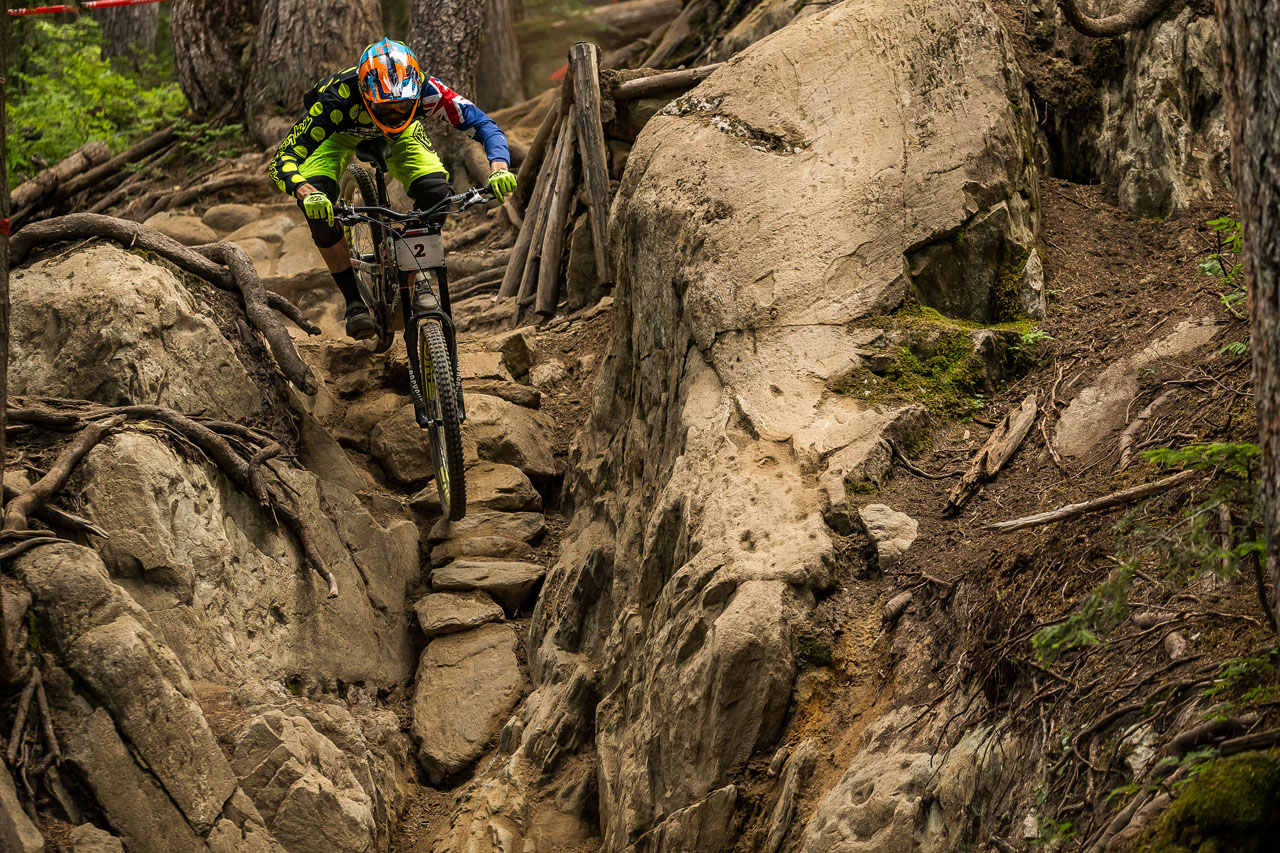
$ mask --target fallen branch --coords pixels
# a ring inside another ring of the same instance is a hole
[[[662,39],[655,50],[647,56],[642,65],[648,67],[656,67],[673,55],[680,45],[694,33],[693,21],[702,13],[708,11],[711,5],[710,0],[693,0],[684,7],[667,28]]]
[[[112,430],[124,422],[124,418],[116,416],[106,420],[90,423],[60,455],[45,476],[20,492],[18,497],[8,503],[4,515],[4,530],[23,530],[29,527],[28,518],[35,508],[43,505],[63,486],[75,467],[93,447]]]
[[[51,166],[17,187],[10,194],[11,209],[16,211],[42,205],[45,199],[56,191],[59,186],[85,171],[109,159],[110,151],[105,142],[97,141],[81,147],[56,164]]]
[[[1005,533],[1027,528],[1046,525],[1127,504],[1168,491],[1204,476],[1204,471],[1188,470],[1161,479],[1123,490],[1086,502],[1067,505],[1057,509],[1002,522],[985,525],[984,529]]]
[[[446,252],[455,251],[476,241],[489,234],[495,226],[497,219],[490,219],[470,229],[457,233],[446,234],[443,239]]]
[[[305,319],[299,309],[283,297],[263,290],[252,262],[242,250],[229,244],[219,244],[191,249],[144,225],[124,219],[88,213],[59,217],[32,224],[19,231],[11,239],[11,260],[15,265],[23,262],[35,246],[98,237],[109,239],[126,247],[154,252],[187,272],[197,275],[219,288],[240,294],[250,322],[268,342],[280,368],[290,382],[309,395],[316,393],[318,386],[309,369],[300,359],[286,330],[275,316],[262,308],[270,308],[284,314],[310,334],[320,334],[319,328]],[[212,257],[226,260],[227,266],[216,264]]]
[[[1134,442],[1139,432],[1159,407],[1165,403],[1170,395],[1170,391],[1165,391],[1157,397],[1135,417],[1122,433],[1119,439],[1119,445],[1120,456],[1118,470],[1122,471],[1126,469],[1132,461]]]
[[[994,478],[1017,450],[1035,422],[1037,410],[1037,395],[1031,392],[1021,403],[1018,408],[1011,411],[998,425],[975,457],[970,467],[949,493],[944,515],[952,515],[959,511],[984,483]]]
[[[263,174],[235,174],[210,179],[194,186],[169,193],[153,192],[136,199],[128,205],[122,213],[123,218],[136,218],[141,222],[162,211],[189,204],[212,193],[227,189],[249,186],[260,186],[264,188],[269,187],[269,179]]]
[[[97,188],[103,181],[119,172],[126,166],[146,158],[160,150],[176,140],[177,136],[174,126],[170,125],[157,133],[141,141],[122,153],[101,164],[82,173],[60,185],[54,195],[54,201],[62,201],[83,191]]]
[[[655,74],[626,81],[618,86],[613,95],[615,101],[630,101],[686,91],[696,86],[721,67],[724,63],[714,63],[708,65]]]
[[[906,470],[915,475],[924,478],[934,480],[949,479],[961,475],[965,472],[959,471],[932,473],[918,467],[908,459],[894,441],[885,439],[893,455]]]

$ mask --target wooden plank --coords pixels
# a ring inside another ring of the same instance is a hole
[[[696,86],[721,67],[724,63],[715,63],[705,66],[662,73],[630,80],[620,84],[614,94],[615,101],[627,101],[659,96],[687,90]]]
[[[574,111],[576,117],[578,144],[581,156],[583,181],[587,196],[598,276],[602,286],[609,287],[613,282],[612,267],[607,252],[607,231],[610,197],[607,154],[601,118],[598,58],[599,49],[595,44],[579,42],[573,45],[569,53],[570,71],[573,75]]]
[[[575,198],[577,184],[575,180],[575,126],[571,121],[567,126],[567,139],[560,156],[543,238],[537,291],[536,312],[545,318],[554,315],[559,294],[561,262],[568,217]]]
[[[1034,424],[1038,408],[1037,395],[1033,392],[1023,399],[1019,407],[1011,411],[998,425],[974,459],[970,467],[949,493],[944,514],[955,514],[979,490],[982,484],[994,477],[1013,455]]]

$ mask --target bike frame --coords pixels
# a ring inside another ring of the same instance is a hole
[[[443,331],[452,363],[460,424],[466,421],[455,325],[452,320],[447,265],[414,270],[401,270],[396,251],[396,239],[404,239],[404,231],[414,225],[436,226],[426,220],[443,212],[460,212],[486,200],[483,190],[473,190],[445,199],[430,210],[405,214],[383,207],[335,205],[335,220],[348,224],[366,222],[376,227],[381,235],[377,263],[381,272],[380,312],[388,324],[399,300],[404,319],[404,338],[410,361],[410,394],[418,425],[424,429],[443,425],[428,410],[414,365],[416,353],[419,349],[418,324],[426,319],[439,323]],[[433,292],[440,306],[438,310],[420,311],[414,307],[413,291],[418,278],[434,272],[436,287]],[[384,172],[375,167],[373,171],[379,198],[387,198]]]

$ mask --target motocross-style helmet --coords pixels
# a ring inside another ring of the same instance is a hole
[[[374,122],[385,134],[394,135],[401,133],[411,124],[418,108],[421,91],[422,75],[415,54],[405,44],[385,39],[367,48],[363,54],[358,69],[358,87],[364,103]]]

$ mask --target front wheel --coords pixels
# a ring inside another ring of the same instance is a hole
[[[448,518],[455,521],[466,516],[467,502],[461,428],[450,355],[442,328],[436,320],[422,320],[418,326],[418,362],[426,413],[433,423],[429,429],[436,484],[442,507]]]

